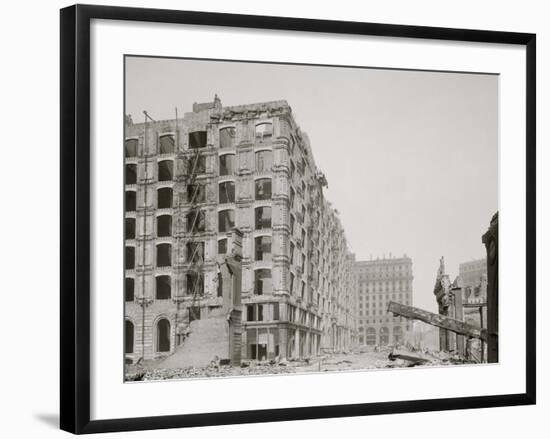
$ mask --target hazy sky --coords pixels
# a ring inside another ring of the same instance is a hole
[[[179,115],[192,110],[192,102],[208,102],[216,92],[225,106],[285,99],[292,108],[295,120],[309,136],[316,164],[326,175],[329,184],[324,194],[339,212],[351,249],[359,260],[385,255],[402,256],[405,252],[413,260],[413,305],[436,311],[433,288],[440,257],[445,256],[447,271],[453,279],[458,273],[458,264],[485,256],[481,238],[498,206],[498,76],[488,75],[244,63],[127,57],[126,74],[126,110],[136,122],[142,122],[144,109],[156,120],[175,118],[175,106]]]

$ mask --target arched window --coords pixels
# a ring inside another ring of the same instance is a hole
[[[157,208],[161,209],[164,208],[172,208],[173,192],[172,188],[161,188],[157,190]]]
[[[138,141],[137,139],[129,139],[125,141],[125,157],[128,158],[132,158],[137,157]]]
[[[259,151],[255,153],[255,158],[256,172],[260,173],[263,172],[270,172],[272,168],[273,164],[273,156],[272,151],[268,150],[262,150],[264,151]]]
[[[387,327],[383,327],[381,328],[380,329],[380,345],[384,346],[389,344],[389,330]]]
[[[220,159],[220,164],[219,175],[222,176],[229,175],[233,175],[235,172],[235,154],[226,154],[221,156],[220,155],[219,161]]]
[[[171,244],[165,243],[157,244],[156,249],[157,247],[157,267],[164,267],[171,266],[171,256],[172,248]]]
[[[255,181],[255,200],[267,200],[271,199],[272,195],[272,183],[270,178],[262,178],[264,179],[259,179]]]
[[[266,206],[262,207],[257,207],[255,210],[255,229],[266,229],[271,228],[272,211],[270,206]]]
[[[254,294],[258,295],[271,294],[273,293],[272,283],[271,270],[267,269],[259,269],[254,271]]]
[[[158,163],[158,181],[172,181],[173,179],[173,161],[171,160],[164,160],[159,162]]]
[[[128,212],[137,210],[136,209],[136,191],[126,191],[125,194],[125,210]]]
[[[132,322],[128,320],[125,320],[124,334],[125,342],[125,354],[132,354],[134,351],[134,326]]]
[[[135,218],[125,218],[125,239],[135,239],[135,228],[136,222]]]
[[[166,275],[156,276],[156,299],[161,300],[171,299],[171,277]]]
[[[196,242],[191,241],[186,243],[186,254],[188,263],[201,263],[204,259],[204,241]]]
[[[157,237],[164,237],[171,236],[172,234],[172,216],[170,215],[162,215],[157,217]]]
[[[159,144],[160,154],[170,154],[175,152],[175,136],[172,134],[166,134],[168,135],[163,135],[159,137]]]
[[[201,203],[205,202],[206,198],[206,184],[188,184],[187,187],[187,198],[188,202],[192,204]]]
[[[219,232],[226,232],[230,231],[234,228],[235,224],[234,216],[235,214],[234,210],[223,210],[218,212],[218,228]]]
[[[170,352],[170,323],[167,319],[163,318],[157,322],[156,341],[156,347],[157,352]]]
[[[219,184],[219,204],[231,203],[235,203],[235,183],[232,181],[226,181],[228,182],[223,182]]]
[[[126,164],[125,167],[125,184],[136,184],[137,182],[137,165],[135,164]]]
[[[125,301],[130,301],[128,302],[134,301],[134,286],[135,286],[133,278],[125,278]]]
[[[375,328],[371,327],[370,326],[367,330],[366,335],[366,344],[371,346],[376,344],[376,332]]]
[[[226,127],[219,130],[220,142],[220,148],[230,148],[234,147],[235,144],[236,130],[234,127]]]
[[[125,265],[126,269],[134,269],[135,267],[135,248],[133,247],[129,246],[125,247]]]

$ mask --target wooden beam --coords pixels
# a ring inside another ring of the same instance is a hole
[[[480,339],[487,342],[487,336],[486,331],[481,328],[450,317],[429,312],[422,309],[390,301],[388,305],[388,312],[410,319],[416,319],[440,328],[446,329],[457,334],[463,335],[467,337]]]

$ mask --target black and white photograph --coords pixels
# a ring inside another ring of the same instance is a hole
[[[217,378],[241,376],[338,373],[366,370],[439,367],[476,367],[499,362],[498,316],[499,108],[499,74],[419,70],[128,55],[124,59],[124,135],[119,152],[124,155],[124,181],[119,190],[124,204],[124,290],[119,292],[124,304],[124,377],[126,382]]]

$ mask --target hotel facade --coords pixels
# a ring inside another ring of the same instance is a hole
[[[242,358],[261,359],[280,357],[304,358],[326,351],[349,350],[357,341],[355,265],[354,255],[350,253],[338,214],[322,194],[327,180],[315,164],[307,135],[300,130],[286,101],[224,107],[217,95],[212,102],[193,104],[193,111],[171,120],[156,121],[147,116],[141,124],[126,116],[125,131],[125,352],[127,362],[164,358],[174,352],[185,340],[192,320],[204,319],[221,307],[220,266],[235,228],[243,234],[242,291],[243,313]]]

